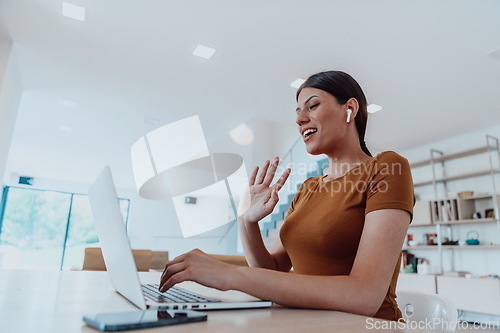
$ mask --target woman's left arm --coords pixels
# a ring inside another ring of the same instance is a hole
[[[176,258],[167,264],[160,283],[160,290],[164,291],[176,284],[185,281],[194,281],[204,285],[222,290],[238,290],[262,299],[270,300],[281,305],[292,307],[336,310],[370,316],[375,315],[384,300],[401,251],[410,220],[410,215],[406,210],[392,209],[383,209],[370,212],[365,217],[365,222],[356,257],[350,274],[342,276],[317,276],[296,274],[257,268],[235,266],[219,262],[198,250],[192,251]]]

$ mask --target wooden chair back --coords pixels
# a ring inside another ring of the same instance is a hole
[[[82,270],[99,271],[105,271],[106,268],[101,248],[86,248],[85,250],[84,261]],[[132,250],[137,269],[139,271],[149,271],[151,266],[152,258],[152,250]]]

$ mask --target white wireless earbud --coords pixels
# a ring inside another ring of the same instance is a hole
[[[349,123],[350,123],[350,119],[352,112],[352,110],[351,109],[347,109],[347,118],[346,122]]]

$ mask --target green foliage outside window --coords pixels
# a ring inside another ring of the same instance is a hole
[[[9,187],[3,200],[7,200],[4,207],[3,218],[0,222],[0,246],[10,249],[11,257],[18,254],[20,258],[19,267],[44,268],[77,268],[82,266],[84,247],[99,246],[97,234],[92,217],[88,197],[84,195],[77,194]],[[120,198],[120,205],[125,221],[128,214],[129,200]]]

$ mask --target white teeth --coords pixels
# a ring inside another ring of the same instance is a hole
[[[317,129],[314,129],[310,128],[312,129],[307,129],[307,130],[303,132],[303,136],[305,137],[313,133],[317,132]]]

